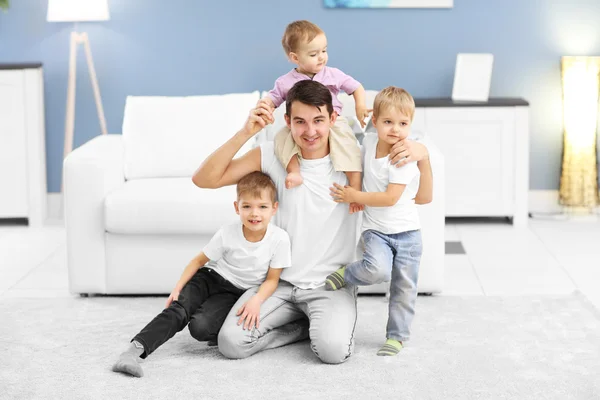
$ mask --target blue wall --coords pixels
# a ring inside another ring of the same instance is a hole
[[[295,19],[310,19],[327,31],[331,65],[341,68],[361,81],[366,88],[378,89],[391,84],[405,87],[416,97],[448,97],[451,93],[456,52],[489,52],[495,55],[491,96],[523,97],[531,102],[531,189],[556,189],[558,185],[562,145],[561,120],[560,55],[600,55],[600,0],[455,0],[453,9],[325,9],[322,0],[289,1],[285,0],[144,0],[110,1],[111,21],[80,24],[79,28],[89,33],[110,133],[120,133],[126,95],[184,95],[240,92],[270,88],[275,78],[290,69],[280,46],[280,37],[286,24]],[[9,13],[0,14],[0,62],[40,61],[44,63],[48,178],[49,191],[59,192],[68,65],[68,44],[72,24],[45,22],[47,0],[13,0]],[[100,133],[83,51],[79,52],[75,147]]]

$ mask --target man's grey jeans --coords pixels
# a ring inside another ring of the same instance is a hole
[[[353,352],[354,342],[354,333],[357,317],[356,286],[345,287],[337,291],[326,291],[324,287],[313,289],[301,289],[281,280],[275,292],[262,304],[259,327],[251,330],[242,330],[243,326],[237,324],[239,317],[235,315],[245,302],[257,292],[258,288],[250,289],[241,297],[231,310],[220,331],[218,341],[220,351],[226,358],[237,359],[245,358],[263,350],[275,348],[310,337],[312,351],[325,363],[332,364],[342,363],[348,359]]]

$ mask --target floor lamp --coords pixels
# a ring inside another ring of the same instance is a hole
[[[96,105],[102,135],[107,135],[106,121],[103,108],[95,69],[87,33],[74,31],[70,35],[70,46],[69,69],[65,124],[64,153],[64,158],[73,150],[73,144],[75,113],[76,71],[76,52],[78,44],[83,44],[84,48]],[[47,22],[68,22],[103,21],[109,20],[109,10],[107,0],[48,0]]]
[[[569,207],[575,210],[583,209],[589,212],[599,204],[597,159],[596,150],[596,136],[598,125],[600,85],[600,57],[563,57],[561,62],[563,97],[564,144],[559,194],[559,201],[561,205]]]

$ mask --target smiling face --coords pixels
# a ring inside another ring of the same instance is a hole
[[[403,113],[399,108],[393,107],[385,107],[378,116],[373,116],[373,124],[377,130],[379,140],[387,144],[392,145],[408,137],[410,133],[411,122],[411,118]]]
[[[320,106],[305,104],[299,101],[295,101],[291,104],[290,111],[291,116],[285,115],[286,122],[291,131],[292,136],[295,142],[301,150],[302,157],[306,159],[316,159],[325,157],[329,152],[329,133],[331,126],[335,123],[336,117],[335,113],[330,115],[326,105]]]
[[[256,233],[265,232],[272,218],[275,214],[278,207],[278,203],[273,201],[273,196],[270,189],[264,189],[259,192],[261,196],[254,195],[250,192],[246,192],[240,195],[238,199],[234,204],[235,209],[245,229],[252,233]]]
[[[322,33],[317,35],[314,39],[309,42],[302,42],[295,51],[288,54],[289,59],[298,66],[298,72],[311,76],[313,76],[322,70],[328,61],[327,46],[327,40],[325,34]]]

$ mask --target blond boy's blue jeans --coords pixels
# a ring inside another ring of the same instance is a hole
[[[414,315],[415,303],[417,296],[417,285],[422,246],[421,232],[416,230],[392,234],[384,234],[374,230],[367,230],[362,233],[362,238],[365,248],[363,259],[348,265],[344,274],[344,279],[347,284],[356,285],[370,285],[390,281],[389,314],[387,328],[387,338],[406,342],[410,336],[410,328]]]
[[[241,325],[237,325],[239,317],[235,315],[237,311],[249,298],[255,294],[257,289],[250,289],[242,296],[231,310],[220,330],[218,341],[220,351],[226,358],[237,359],[244,358],[263,350],[275,348],[310,337],[311,349],[323,363],[334,364],[346,361],[354,350],[354,331],[356,323],[356,287],[348,287],[334,292],[325,290],[324,286],[316,289],[300,289],[282,280],[274,293],[262,304],[259,329],[243,330]]]

